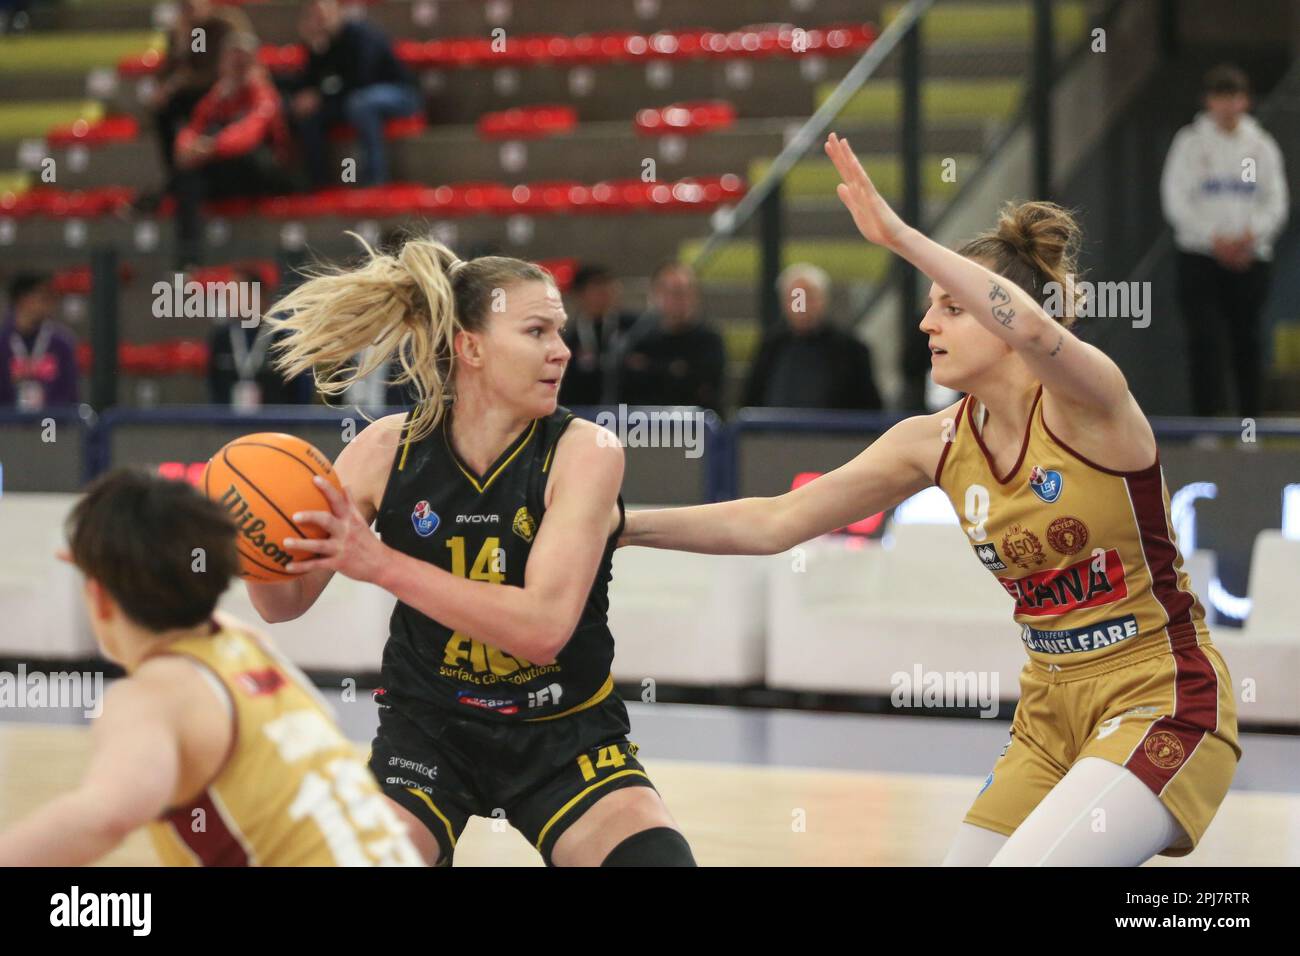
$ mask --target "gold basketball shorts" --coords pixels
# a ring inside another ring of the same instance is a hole
[[[1094,756],[1129,769],[1156,795],[1180,824],[1191,841],[1164,849],[1162,855],[1183,856],[1195,848],[1226,795],[1240,757],[1235,699],[1228,669],[1217,649],[1208,642],[1170,650],[1167,644],[1154,651],[1138,651],[1071,666],[1050,666],[1031,659],[1020,676],[1021,695],[1012,723],[1010,740],[964,819],[967,823],[1010,835],[1078,760]]]

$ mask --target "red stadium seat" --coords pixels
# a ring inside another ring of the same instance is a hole
[[[572,107],[564,105],[541,105],[509,109],[504,111],[483,114],[476,125],[481,138],[492,140],[509,139],[535,139],[572,131],[577,124],[577,113]]]
[[[184,374],[201,375],[206,373],[209,357],[209,347],[204,341],[187,339],[176,339],[164,343],[158,348],[161,354],[159,368],[160,374]]]
[[[134,140],[139,135],[139,123],[133,116],[111,116],[98,121],[90,122],[83,119],[53,128],[46,136],[47,143],[52,146],[67,146],[76,144],[93,145]]]
[[[416,113],[409,116],[392,118],[385,122],[383,129],[385,139],[392,140],[412,137],[422,132],[427,126],[427,121],[423,113]],[[329,138],[332,142],[341,143],[353,141],[356,137],[356,129],[349,124],[339,124],[330,129]]]
[[[54,291],[59,294],[69,294],[86,295],[90,293],[92,282],[91,270],[89,266],[76,266],[60,270],[52,275],[51,284]],[[118,268],[118,274],[119,282],[124,285],[129,284],[135,273],[128,263],[121,263]]]
[[[250,270],[257,273],[259,281],[268,289],[275,289],[279,284],[279,268],[273,260],[264,259],[240,260],[239,261],[196,269],[189,275],[189,280],[203,284],[212,283],[223,283],[235,281],[236,270]]]
[[[299,44],[287,44],[282,46],[270,45],[263,45],[258,52],[259,62],[271,72],[280,74],[297,72],[305,67],[307,61],[306,50]]]
[[[734,123],[736,115],[734,106],[726,101],[715,100],[711,101],[678,103],[659,108],[649,108],[638,111],[634,121],[636,131],[644,135],[662,135],[666,134],[693,135],[730,126]]]
[[[587,188],[583,184],[573,181],[556,181],[517,185],[512,191],[514,210],[522,212],[545,213],[568,212],[583,201],[579,198]]]
[[[161,65],[164,55],[162,50],[149,50],[142,53],[129,55],[120,59],[117,66],[117,72],[123,76],[142,76],[151,74],[157,71]]]
[[[797,31],[790,24],[752,26],[725,33],[697,28],[642,34],[622,30],[578,35],[540,34],[507,36],[503,46],[486,37],[474,36],[423,41],[402,39],[394,44],[395,55],[414,70],[453,68],[491,68],[507,66],[592,65],[642,61],[652,59],[747,58],[816,52],[826,56],[857,53],[874,42],[875,30],[869,23],[851,23]],[[305,49],[297,43],[282,46],[266,45],[259,50],[259,61],[275,74],[300,71],[306,63]],[[153,50],[120,59],[117,72],[126,77],[153,74],[161,64],[162,52]],[[793,48],[798,34],[801,49]]]
[[[570,288],[578,266],[578,260],[574,258],[561,258],[559,259],[537,260],[536,264],[546,270],[553,276],[560,291],[566,291]]]

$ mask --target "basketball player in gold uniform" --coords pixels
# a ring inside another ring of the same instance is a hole
[[[1210,636],[1177,549],[1154,435],[1117,365],[1043,308],[1059,298],[1080,237],[1069,213],[1050,203],[1023,203],[1004,212],[997,227],[954,253],[906,225],[886,204],[846,142],[831,133],[825,148],[844,181],[837,190],[865,238],[907,259],[934,282],[920,329],[929,337],[934,381],[967,394],[941,412],[905,419],[843,467],[780,497],[628,514],[623,543],[709,553],[775,553],[894,505],[932,484],[947,493],[977,558],[1015,600],[1015,616],[1028,654],[1010,740],[965,818],[945,862],[957,865],[1136,865],[1156,854],[1185,855],[1200,840],[1228,790],[1240,753],[1230,676]]]
[[[374,779],[305,677],[251,628],[213,609],[236,569],[235,529],[223,511],[188,485],[119,469],[93,482],[69,519],[69,558],[84,573],[87,609],[102,653],[128,672],[111,687],[93,728],[94,756],[78,788],[53,800],[0,835],[0,865],[82,865],[100,859],[137,828],[146,825],[163,865],[250,866],[420,865],[420,857]]]

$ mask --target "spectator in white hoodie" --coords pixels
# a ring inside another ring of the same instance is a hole
[[[1220,339],[1225,327],[1237,388],[1236,410],[1244,417],[1253,417],[1261,411],[1262,347],[1260,314],[1267,295],[1274,241],[1286,222],[1289,200],[1283,158],[1275,140],[1248,112],[1251,105],[1249,81],[1244,72],[1233,65],[1217,65],[1205,77],[1205,110],[1175,135],[1160,182],[1163,210],[1174,230],[1178,256],[1178,296],[1187,329],[1193,404],[1197,416],[1221,413],[1225,372]]]

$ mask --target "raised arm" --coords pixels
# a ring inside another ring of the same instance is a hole
[[[605,440],[597,440],[598,426],[575,420],[557,445],[551,479],[554,493],[532,547],[522,587],[460,578],[430,563],[391,549],[376,538],[348,499],[327,487],[333,513],[308,512],[307,519],[327,529],[330,538],[306,542],[295,540],[295,546],[316,552],[320,557],[290,565],[316,573],[318,569],[336,570],[350,577],[375,583],[408,605],[449,628],[470,634],[477,640],[534,663],[551,663],[572,635],[591,588],[602,555],[610,534],[623,474],[623,450],[608,431]]]
[[[908,260],[963,305],[980,324],[1014,349],[1052,397],[1103,418],[1140,414],[1132,400],[1124,376],[1116,364],[1101,351],[1079,339],[1046,313],[1027,292],[976,262],[937,243],[903,222],[881,197],[846,140],[831,134],[825,147],[843,181],[836,189],[864,237]]]
[[[897,423],[850,462],[792,491],[773,497],[758,497],[691,507],[629,512],[623,544],[713,554],[774,554],[895,505],[931,484],[944,439],[950,435],[952,409],[934,415],[916,416]]]

